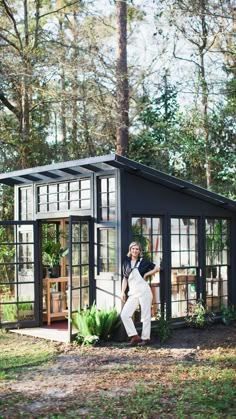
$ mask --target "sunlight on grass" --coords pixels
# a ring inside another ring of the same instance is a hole
[[[104,348],[93,350],[86,350],[86,355],[73,347],[73,351],[69,356],[84,359],[86,365],[94,364],[93,370],[88,369],[87,381],[84,382],[84,388],[78,386],[78,393],[73,393],[73,403],[70,395],[68,400],[59,398],[56,403],[46,405],[38,415],[37,419],[64,419],[68,418],[103,419],[146,419],[155,418],[168,419],[173,417],[177,419],[203,419],[207,418],[216,419],[226,418],[231,419],[236,418],[236,406],[235,389],[236,383],[235,364],[236,354],[234,348],[218,348],[198,351],[193,358],[182,357],[177,360],[172,357],[167,358],[165,351],[152,352],[143,357],[139,357],[137,353],[124,352],[120,357],[114,353],[109,362],[109,355]],[[23,371],[20,379],[24,380],[27,376],[27,366],[31,374],[38,370],[34,366],[51,360],[59,351],[58,346],[47,341],[23,337],[19,335],[0,333],[0,379],[3,389],[6,384],[4,380],[8,379],[7,387],[12,377],[15,381],[18,371]],[[24,418],[30,417],[27,412],[34,408],[35,400],[31,400],[32,395],[20,393],[18,388],[16,392],[6,393],[7,397],[0,400],[0,409],[11,412],[12,406],[24,414]],[[45,370],[47,377],[50,372],[50,366],[54,367],[54,361]],[[25,411],[22,410],[22,399],[24,399]],[[55,382],[53,376],[51,384]],[[16,380],[19,385],[20,378]],[[66,351],[63,356],[68,356]]]
[[[143,419],[150,418],[150,411],[154,417],[159,417],[164,418],[174,412],[176,418],[189,418],[187,417],[202,418],[208,417],[219,419],[223,417],[232,418],[236,417],[236,401],[234,396],[235,380],[235,372],[234,368],[228,368],[224,370],[219,366],[204,366],[194,365],[188,366],[184,363],[180,363],[176,366],[172,366],[171,370],[163,372],[162,382],[152,380],[150,384],[141,381],[136,384],[135,390],[123,397],[121,396],[113,397],[102,394],[99,400],[96,398],[96,405],[92,399],[87,405],[91,410],[92,413],[91,418],[100,418],[104,417],[109,418],[136,418],[138,417]]]
[[[55,346],[51,342],[47,342],[30,338],[23,337],[19,335],[7,334],[0,332],[0,379],[5,379],[17,369],[46,362],[52,359],[56,352]]]

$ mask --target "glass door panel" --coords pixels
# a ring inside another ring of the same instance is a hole
[[[197,220],[193,218],[172,218],[171,221],[171,314],[172,318],[184,317],[198,298],[197,292],[198,270],[198,227]]]
[[[68,295],[68,309],[69,313],[68,320],[68,329],[71,337],[71,322],[70,320],[77,311],[89,306],[91,304],[90,276],[91,254],[91,246],[92,242],[91,238],[90,219],[86,219],[85,217],[75,217],[71,216],[68,224],[69,252],[68,264],[67,269],[69,274]]]
[[[25,222],[13,222],[4,222],[0,223],[0,322],[3,326],[7,323],[17,323],[17,326],[26,325],[26,321],[35,322],[36,318],[35,303],[36,288],[35,275],[35,257],[36,253],[35,248],[37,241],[35,238],[35,223]]]

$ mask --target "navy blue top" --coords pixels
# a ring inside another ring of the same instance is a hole
[[[148,272],[154,269],[156,265],[152,262],[147,259],[143,258],[142,259],[138,267],[139,272],[142,277]],[[124,260],[123,265],[122,271],[123,269],[123,278],[124,276],[127,280],[132,271],[131,264],[131,258],[127,256],[126,257]],[[140,257],[137,261],[137,264],[140,259]]]

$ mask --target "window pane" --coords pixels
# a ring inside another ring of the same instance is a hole
[[[115,193],[110,193],[109,196],[109,204],[113,206],[115,205]]]
[[[100,258],[99,265],[99,270],[102,272],[114,272],[115,270],[115,230],[113,229],[100,229],[99,234],[100,238],[99,249],[99,254]]]
[[[89,239],[89,228],[88,223],[81,223],[81,240],[84,241],[88,241]]]
[[[101,194],[101,203],[102,207],[109,205],[108,204],[108,198],[107,194]]]
[[[52,195],[50,194],[55,194],[57,191],[57,184],[52,184],[54,185],[49,185],[49,194]]]
[[[78,181],[74,182],[71,182],[69,183],[69,187],[70,191],[78,191],[79,189],[79,185]]]
[[[70,201],[76,201],[74,200],[78,201],[79,197],[79,195],[78,191],[74,191],[76,192],[70,192]]]
[[[80,201],[80,208],[87,209],[91,208],[90,207],[90,199],[88,200],[84,200]]]
[[[71,201],[70,204],[70,209],[74,210],[78,210],[79,208],[79,203],[76,199],[76,201]]]
[[[49,204],[49,212],[53,212],[57,211],[57,203],[51,203],[53,204]]]
[[[38,188],[38,192],[40,195],[43,194],[47,194],[47,186],[39,186]]]
[[[72,240],[73,242],[81,240],[80,239],[80,224],[73,224],[72,227]]]
[[[101,179],[101,192],[107,192],[108,188],[107,185],[108,187],[107,183],[107,179],[105,178],[106,179]]]
[[[59,191],[60,193],[65,192],[67,193],[68,187],[68,183],[60,183],[59,186]]]
[[[112,178],[113,177],[109,178],[109,191],[111,192],[115,191],[115,178],[114,177]]]
[[[49,197],[49,203],[52,203],[57,202],[57,194],[52,194],[50,195],[49,195],[48,199]]]
[[[88,199],[90,198],[90,191],[88,190],[84,190],[82,191],[81,192],[81,200]]]
[[[43,205],[39,205],[38,211],[44,213],[48,212],[47,211],[47,205],[45,204],[41,204]]]
[[[114,220],[115,218],[115,206],[116,202],[115,191],[115,179],[114,177],[110,177],[108,178],[101,178],[100,181],[100,194],[99,198],[100,218],[103,221],[107,221]]]
[[[81,180],[81,189],[90,189],[90,180]]]
[[[59,210],[61,211],[65,210],[64,211],[68,210],[68,202],[67,201],[65,202],[59,202]]]

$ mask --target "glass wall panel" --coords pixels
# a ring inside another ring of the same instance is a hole
[[[20,208],[19,219],[22,220],[32,220],[33,216],[33,190],[32,186],[26,186],[28,187],[23,187],[19,189],[19,210]]]
[[[41,213],[50,212],[64,211],[84,209],[91,209],[91,192],[90,179],[81,179],[77,181],[72,181],[50,184],[43,186],[37,186],[37,211]]]
[[[191,307],[196,301],[197,297],[196,290],[197,270],[198,264],[198,241],[197,220],[192,218],[172,218],[171,221],[171,295],[171,306],[172,318],[177,317],[182,317],[186,316]]]
[[[98,230],[99,244],[99,271],[102,272],[115,272],[116,268],[115,267],[115,244],[116,236],[115,229],[111,228],[102,228]]]
[[[211,311],[220,311],[222,305],[227,305],[228,297],[228,273],[230,260],[229,255],[229,224],[227,220],[223,219],[214,219],[210,218],[206,220],[205,228],[206,232],[206,287],[207,309]]]
[[[99,193],[98,201],[99,203],[99,217],[101,221],[111,221],[115,219],[116,198],[115,191],[115,180],[114,176],[112,177],[100,178],[99,181],[99,189],[98,187]]]

